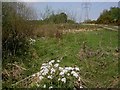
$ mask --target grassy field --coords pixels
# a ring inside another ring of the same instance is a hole
[[[22,74],[21,79],[33,74],[39,71],[42,64],[43,63],[53,59],[58,59],[62,57],[63,57],[62,61],[60,62],[60,66],[64,67],[67,66],[78,66],[80,69],[80,76],[84,82],[85,86],[89,88],[97,88],[97,87],[101,88],[114,87],[118,87],[118,76],[119,78],[118,71],[118,58],[116,50],[118,45],[118,33],[114,31],[107,30],[103,29],[105,30],[93,31],[91,31],[75,33],[68,33],[63,35],[61,39],[51,38],[47,38],[43,37],[41,38],[37,38],[35,43],[31,46],[32,55],[33,56],[24,58],[25,59],[20,65],[26,69]]]
[[[115,54],[115,49],[117,49],[117,43],[118,45],[117,36],[117,32],[106,30],[100,30],[102,31],[86,32],[81,32],[74,34],[69,33],[65,35],[64,34],[61,40],[60,40],[53,38],[43,38],[37,39],[37,41],[34,46],[36,53],[37,57],[39,57],[38,61],[37,58],[35,61],[37,62],[34,64],[39,66],[45,61],[57,58],[59,58],[62,56],[64,57],[61,63],[60,62],[61,66],[72,66],[76,65],[80,67],[81,71],[81,76],[84,80],[86,83],[87,87],[116,87],[118,82],[117,80],[118,74],[118,62],[117,57]],[[91,57],[90,57],[85,54],[83,54],[83,57],[78,54],[81,54],[81,50],[83,47],[83,42],[86,42],[86,53],[93,52],[97,52],[97,50],[100,50],[100,54],[96,55],[94,55]],[[37,68],[32,67],[31,70],[29,69],[31,72],[40,70],[39,69],[39,67]],[[32,64],[34,67],[33,63]],[[34,69],[36,70],[33,70]]]

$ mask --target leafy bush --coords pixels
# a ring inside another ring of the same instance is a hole
[[[113,24],[117,25],[120,24],[120,19],[119,21],[120,17],[119,19],[120,8],[118,7],[111,7],[110,10],[104,10],[101,14],[97,20],[96,24],[97,23],[104,24]]]
[[[35,16],[34,13],[30,7],[26,6],[27,5],[23,3],[11,2],[3,2],[2,5],[2,12],[3,10],[2,17],[2,44],[3,48],[2,51],[3,55],[3,59],[10,56],[20,55],[20,54],[24,55],[24,51],[25,52],[27,51],[29,47],[29,42],[28,44],[27,38],[32,36],[32,33],[35,27],[35,25],[31,22],[29,21]]]

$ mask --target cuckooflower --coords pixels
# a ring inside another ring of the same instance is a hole
[[[77,72],[73,71],[70,73],[73,74]]]
[[[49,79],[52,79],[52,76],[48,76]]]
[[[54,60],[49,61],[52,63],[53,63],[56,61]]]
[[[48,64],[44,63],[41,65],[44,66]]]
[[[55,72],[55,69],[53,68],[51,68],[51,73],[50,71],[51,74]]]
[[[45,88],[46,88],[46,84],[42,87]]]
[[[73,70],[75,68],[69,67],[65,67],[66,70]]]
[[[34,77],[35,77],[35,74],[31,75]]]
[[[40,70],[41,69],[44,69],[48,67],[46,66],[41,66]]]
[[[76,73],[74,73],[73,76],[77,78],[78,78],[78,74]]]
[[[53,86],[50,86],[49,89],[53,88]]]
[[[60,81],[60,78],[57,80]]]
[[[59,75],[64,76],[64,72],[60,72]]]
[[[63,72],[66,73],[69,71],[65,69],[64,70],[63,68]]]
[[[52,66],[52,62],[47,63]]]
[[[61,81],[65,83],[66,83],[66,78],[62,78]]]
[[[69,72],[67,75],[70,76]]]
[[[54,66],[54,67],[58,67],[59,65],[57,62]]]
[[[64,69],[61,67],[59,67],[59,70],[62,71]]]
[[[41,74],[38,72],[37,75],[38,76]]]
[[[43,72],[42,75],[46,75],[49,71],[46,67],[44,70],[43,68]]]
[[[78,74],[74,71],[73,71],[70,73],[74,75],[73,76],[77,78],[78,76]]]
[[[83,88],[81,85],[80,88]]]
[[[61,60],[57,60],[58,64],[60,61]]]
[[[39,78],[41,81],[44,77],[43,76],[39,76]]]
[[[36,84],[38,88],[39,86],[38,82],[37,84]]]
[[[79,76],[78,81],[81,81],[81,78]]]
[[[74,68],[76,69],[74,70],[79,71],[79,68],[77,67]]]

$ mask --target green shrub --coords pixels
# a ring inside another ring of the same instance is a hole
[[[24,56],[24,52],[26,52],[27,51],[29,47],[29,42],[28,44],[27,38],[31,37],[33,35],[32,33],[35,27],[35,26],[31,21],[30,23],[31,18],[35,17],[34,16],[34,13],[30,7],[26,6],[27,5],[23,3],[11,2],[3,2],[2,5],[2,12],[3,10],[2,17],[2,22],[3,20],[2,25],[2,47],[3,59],[7,57],[12,56],[23,54]]]

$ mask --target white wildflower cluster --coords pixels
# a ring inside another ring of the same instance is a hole
[[[33,44],[37,41],[34,39],[30,38],[29,40],[30,44]]]
[[[41,80],[46,77],[49,79],[53,79],[53,75],[56,71],[56,69],[59,65],[59,63],[55,63],[55,60],[52,60],[46,63],[43,63],[41,67],[40,66],[40,70],[37,74],[37,75],[39,78]],[[36,74],[31,75],[34,77],[35,75]],[[57,60],[56,62],[58,62]]]
[[[46,63],[43,63],[40,69],[40,72],[37,73],[37,77],[38,75],[40,80],[41,80],[45,78],[49,80],[54,80],[52,79],[57,78],[57,80],[55,81],[63,83],[67,83],[67,79],[70,77],[72,77],[76,79],[76,80],[80,80],[80,74],[79,76],[80,69],[79,68],[75,66],[76,67],[60,67],[59,62],[60,64],[61,60],[52,60]],[[45,85],[42,87],[44,88],[47,86]],[[49,88],[54,88],[51,86],[49,86]],[[33,76],[35,76],[34,74]]]
[[[59,71],[60,71],[59,75],[63,77],[66,75],[69,76],[74,76],[76,78],[80,77],[79,76],[79,71],[80,71],[78,67],[64,67],[66,68],[59,67]]]

